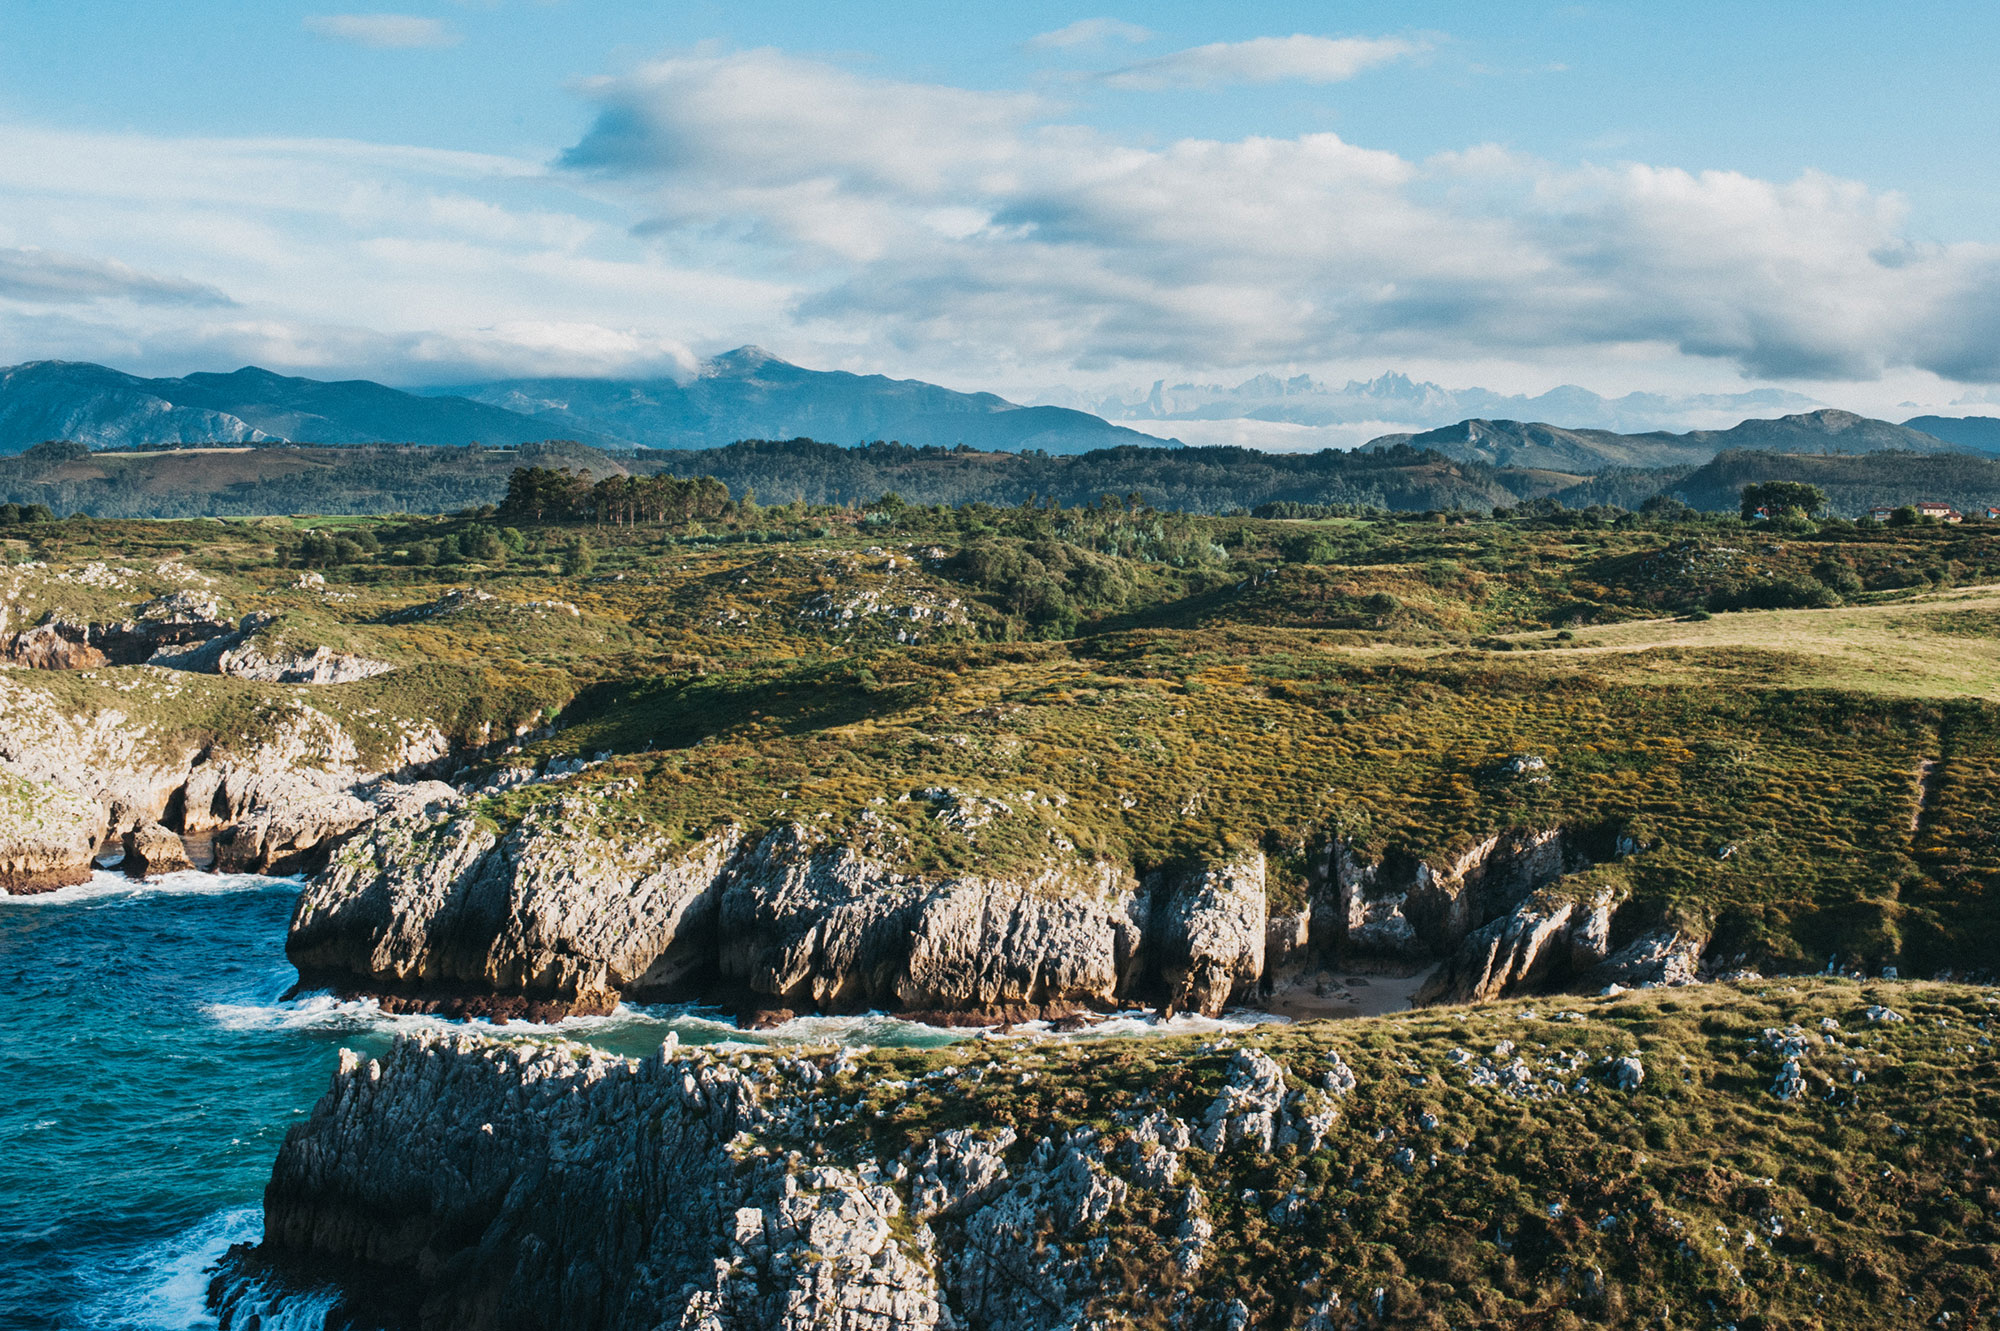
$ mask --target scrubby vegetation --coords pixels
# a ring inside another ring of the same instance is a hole
[[[2000,1002],[1985,988],[1820,981],[1719,985],[1593,1000],[1416,1012],[1358,1023],[1255,1030],[1220,1040],[1102,1040],[999,1050],[976,1043],[938,1051],[874,1051],[822,1093],[859,1104],[838,1138],[854,1155],[914,1159],[940,1130],[1018,1128],[1017,1170],[1037,1139],[1079,1132],[1121,1173],[1152,1148],[1126,1144],[1147,1116],[1165,1112],[1199,1126],[1240,1050],[1257,1050],[1282,1064],[1290,1091],[1314,1096],[1338,1063],[1356,1078],[1324,1143],[1184,1150],[1178,1186],[1132,1190],[1084,1237],[1106,1245],[1129,1280],[1093,1298],[1090,1324],[1126,1328],[1173,1327],[1193,1306],[1220,1309],[1240,1300],[1252,1326],[1519,1327],[1935,1327],[1985,1324],[2000,1306],[2000,1171],[1992,1122],[2000,1109],[1993,1038]],[[1211,1235],[1191,1264],[1188,1214],[1199,1214]]]

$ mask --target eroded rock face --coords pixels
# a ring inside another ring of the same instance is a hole
[[[218,870],[284,874],[318,866],[332,844],[373,818],[370,782],[353,739],[336,719],[300,698],[262,709],[259,732],[205,748],[164,743],[149,733],[153,728],[112,705],[74,714],[52,702],[51,696],[13,672],[0,671],[0,772],[69,791],[101,805],[107,830],[118,834],[154,823],[186,835],[213,838]],[[435,764],[452,751],[450,741],[435,725],[405,725],[389,764],[392,771]],[[144,680],[146,706],[171,706],[181,686],[172,675],[158,674]]]
[[[1610,920],[1615,901],[1609,894],[1601,894],[1585,905],[1538,892],[1503,916],[1473,931],[1422,987],[1414,1000],[1420,1005],[1489,1001],[1578,976],[1604,959],[1608,945]]]
[[[66,623],[51,618],[38,626],[15,634],[0,636],[0,662],[32,669],[61,670],[94,669],[108,664],[108,656],[89,643],[85,627]]]
[[[404,997],[517,995],[577,1011],[609,1011],[621,991],[669,988],[700,961],[689,944],[713,918],[712,892],[736,840],[733,832],[710,837],[688,851],[652,838],[604,835],[588,802],[572,795],[540,807],[504,838],[481,826],[452,787],[430,781],[388,793],[367,833],[342,846],[323,875],[303,890],[286,946],[304,981],[351,985],[357,980]]]
[[[1133,986],[1142,933],[1129,885],[1113,867],[1099,863],[1080,875],[1054,873],[1023,888],[999,884],[962,884],[929,896],[916,914],[908,955],[895,992],[904,1009],[967,1009],[1071,1003],[1110,1007]]]
[[[858,1090],[847,1052],[720,1057],[667,1044],[658,1057],[631,1061],[584,1049],[435,1034],[399,1040],[379,1064],[345,1051],[331,1090],[284,1141],[267,1190],[264,1242],[232,1253],[210,1294],[226,1331],[247,1327],[260,1303],[247,1296],[260,1276],[345,1274],[350,1318],[448,1331],[506,1325],[519,1331],[688,1331],[928,1331],[975,1326],[990,1331],[1082,1330],[1104,1324],[1096,1309],[1131,1276],[1127,1255],[1091,1238],[1130,1207],[1174,1218],[1169,1258],[1183,1277],[1199,1271],[1216,1234],[1200,1186],[1179,1163],[1190,1149],[1246,1154],[1321,1147],[1355,1081],[1335,1055],[1323,1088],[1295,1087],[1285,1064],[1252,1049],[1228,1054],[1219,1094],[1184,1118],[1160,1109],[1122,1111],[1108,1128],[1050,1126],[1024,1139],[1009,1127],[942,1130],[895,1163],[866,1153],[826,1153],[823,1143]]]
[[[1515,908],[1534,891],[1585,862],[1565,828],[1504,832],[1476,844],[1454,859],[1436,865],[1407,856],[1392,856],[1378,863],[1363,862],[1346,843],[1337,843],[1329,860],[1333,908],[1319,913],[1337,928],[1336,945],[1349,952],[1416,959],[1447,955],[1472,931]]]
[[[936,1280],[920,1248],[896,1232],[903,1200],[874,1173],[740,1156],[736,1147],[744,1134],[782,1135],[786,1127],[774,1096],[735,1068],[705,1057],[626,1060],[562,1049],[498,1046],[463,1036],[426,1042],[401,1040],[381,1064],[345,1052],[333,1089],[287,1138],[267,1189],[265,1241],[211,1290],[226,1328],[236,1324],[237,1297],[256,1265],[302,1258],[368,1270],[351,1305],[362,1314],[421,1321],[435,1331],[495,1327],[652,1331],[656,1328],[772,1328],[787,1331],[928,1331],[948,1325]]]
[[[480,826],[457,795],[440,786],[433,796],[396,805],[344,849],[302,896],[287,948],[305,983],[474,1008],[526,1001],[552,1011],[607,1011],[621,997],[681,998],[719,992],[748,1010],[857,1011],[880,1008],[1007,1021],[1162,998],[1182,1009],[1211,1013],[1254,992],[1262,973],[1265,926],[1262,861],[1186,873],[1137,891],[1130,874],[1103,862],[1056,858],[1016,880],[902,874],[856,847],[795,824],[750,842],[726,828],[689,847],[675,847],[625,828],[606,833],[593,794],[581,790],[540,805],[503,837]]]
[[[93,868],[92,860],[106,829],[106,814],[99,804],[43,783],[16,779],[0,773],[0,892],[12,895],[39,893],[88,881]]]
[[[1159,976],[1170,1008],[1217,1016],[1231,1000],[1251,997],[1263,974],[1267,936],[1266,865],[1259,854],[1235,864],[1169,873],[1153,886],[1153,939]]]
[[[265,631],[275,622],[272,615],[259,612],[246,615],[234,631],[222,632],[185,646],[163,646],[150,657],[148,663],[168,668],[268,682],[295,684],[326,684],[352,682],[394,670],[394,665],[351,653],[341,653],[321,644],[309,650],[277,643]]]
[[[1629,988],[1645,986],[1677,986],[1696,982],[1707,939],[1672,928],[1661,928],[1647,932],[1606,960],[1594,978],[1608,984],[1616,984]]]

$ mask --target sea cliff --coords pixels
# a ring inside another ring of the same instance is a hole
[[[1718,986],[1589,1000],[1559,1011],[1508,1004],[1196,1039],[963,1044],[943,1051],[685,1050],[630,1061],[569,1044],[443,1034],[403,1039],[379,1062],[350,1054],[314,1112],[288,1134],[267,1189],[265,1241],[237,1251],[212,1292],[226,1328],[242,1331],[274,1283],[336,1279],[351,1315],[392,1326],[737,1331],[819,1328],[1343,1327],[1456,1325],[1651,1326],[1688,1319],[1890,1326],[1968,1322],[1994,1307],[1997,1232],[1981,1200],[2000,1179],[1987,1132],[1994,1111],[1990,991],[1960,985],[1823,983]]]

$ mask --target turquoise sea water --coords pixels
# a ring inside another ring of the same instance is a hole
[[[260,1236],[262,1188],[284,1133],[323,1094],[343,1045],[378,1054],[398,1031],[436,1023],[322,995],[277,1002],[294,978],[282,945],[298,882],[247,875],[181,874],[145,886],[102,872],[88,885],[34,897],[0,897],[0,1255],[0,1328],[161,1331],[214,1326],[203,1310],[209,1268],[229,1245]],[[561,1023],[560,1032],[633,1056],[655,1052],[668,1029],[687,1043],[753,1038],[690,1010],[659,1007]],[[953,1037],[903,1023],[866,1018],[793,1023],[779,1038],[832,1038],[857,1043],[937,1043]],[[277,1320],[287,1327],[317,1327],[312,1301],[304,1299]]]
[[[314,995],[278,1002],[295,977],[282,948],[298,882],[248,875],[180,874],[146,885],[101,872],[89,884],[31,898],[0,895],[0,1331],[184,1331],[215,1326],[203,1310],[210,1268],[230,1245],[261,1237],[261,1191],[285,1132],[324,1093],[342,1045],[379,1055],[398,1031],[443,1024],[431,1018],[389,1016],[371,1004]],[[819,1041],[932,1046],[966,1036],[879,1017],[800,1019],[773,1033],[750,1035],[689,1008],[654,1006],[542,1027],[515,1023],[510,1032],[556,1031],[632,1057],[654,1053],[670,1030],[684,1043]],[[293,1294],[271,1309],[261,1331],[320,1331],[327,1300]],[[1099,1029],[1101,1034],[1144,1034],[1161,1029],[1148,1021],[1121,1021]],[[1172,1029],[1202,1029],[1195,1018]]]

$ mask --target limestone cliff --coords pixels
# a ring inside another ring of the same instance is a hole
[[[143,669],[124,673],[102,693],[116,703],[73,710],[22,672],[0,670],[0,772],[55,787],[102,806],[100,830],[119,834],[155,823],[191,837],[212,838],[218,868],[235,871],[289,873],[318,865],[328,846],[374,817],[369,788],[383,774],[364,763],[354,737],[338,718],[300,696],[265,703],[243,718],[244,731],[199,742],[163,736],[157,716],[182,705],[186,686],[171,673]],[[445,761],[453,746],[433,724],[402,725],[387,771],[406,777]]]
[[[573,790],[539,805],[504,836],[480,822],[460,795],[436,784],[420,788],[345,847],[301,896],[287,947],[303,981],[451,1009],[605,1011],[618,1000],[721,995],[745,1009],[983,1013],[1006,1019],[1153,1001],[1211,1014],[1254,990],[1262,974],[1267,914],[1263,859],[1138,879],[1116,865],[1071,856],[1008,878],[911,874],[869,852],[866,838],[841,838],[792,823],[751,841],[731,826],[679,847],[648,833],[606,826],[601,791]]]
[[[1987,1198],[2000,1170],[1987,1138],[1992,1060],[1982,1050],[1995,999],[1984,986],[1803,978],[1618,996],[1241,1031],[1227,1037],[965,1042],[938,1051],[711,1047],[629,1060],[561,1042],[435,1034],[400,1040],[376,1060],[346,1052],[328,1094],[285,1137],[266,1189],[264,1242],[231,1252],[210,1291],[224,1329],[246,1331],[339,1297],[327,1325],[528,1331],[1082,1331],[1106,1326],[1359,1331],[1363,1328],[1722,1325],[1949,1326],[1979,1322],[2000,1294]],[[1768,1156],[1744,1160],[1742,1123],[1754,1120]],[[281,1291],[304,1286],[313,1300],[289,1310]]]
[[[48,784],[18,779],[0,771],[0,893],[18,895],[47,891],[87,881],[92,870],[92,858],[106,829],[106,815],[100,805]]]
[[[504,833],[449,787],[422,786],[343,849],[302,895],[287,947],[304,983],[450,1012],[605,1012],[619,1000],[719,999],[743,1012],[896,1010],[938,1021],[1000,1022],[1138,1004],[1213,1015],[1313,966],[1387,956],[1410,964],[1442,959],[1420,1002],[1477,1002],[1595,975],[1609,952],[1617,895],[1603,887],[1582,906],[1546,889],[1593,860],[1575,836],[1559,828],[1493,836],[1437,868],[1407,855],[1366,863],[1344,842],[1331,844],[1305,910],[1272,916],[1262,855],[1137,875],[1125,867],[1064,852],[999,875],[914,872],[879,820],[840,828],[785,823],[753,837],[734,824],[678,845],[617,811],[618,783],[581,782],[576,767],[494,779],[493,790],[531,779],[562,786]]]

